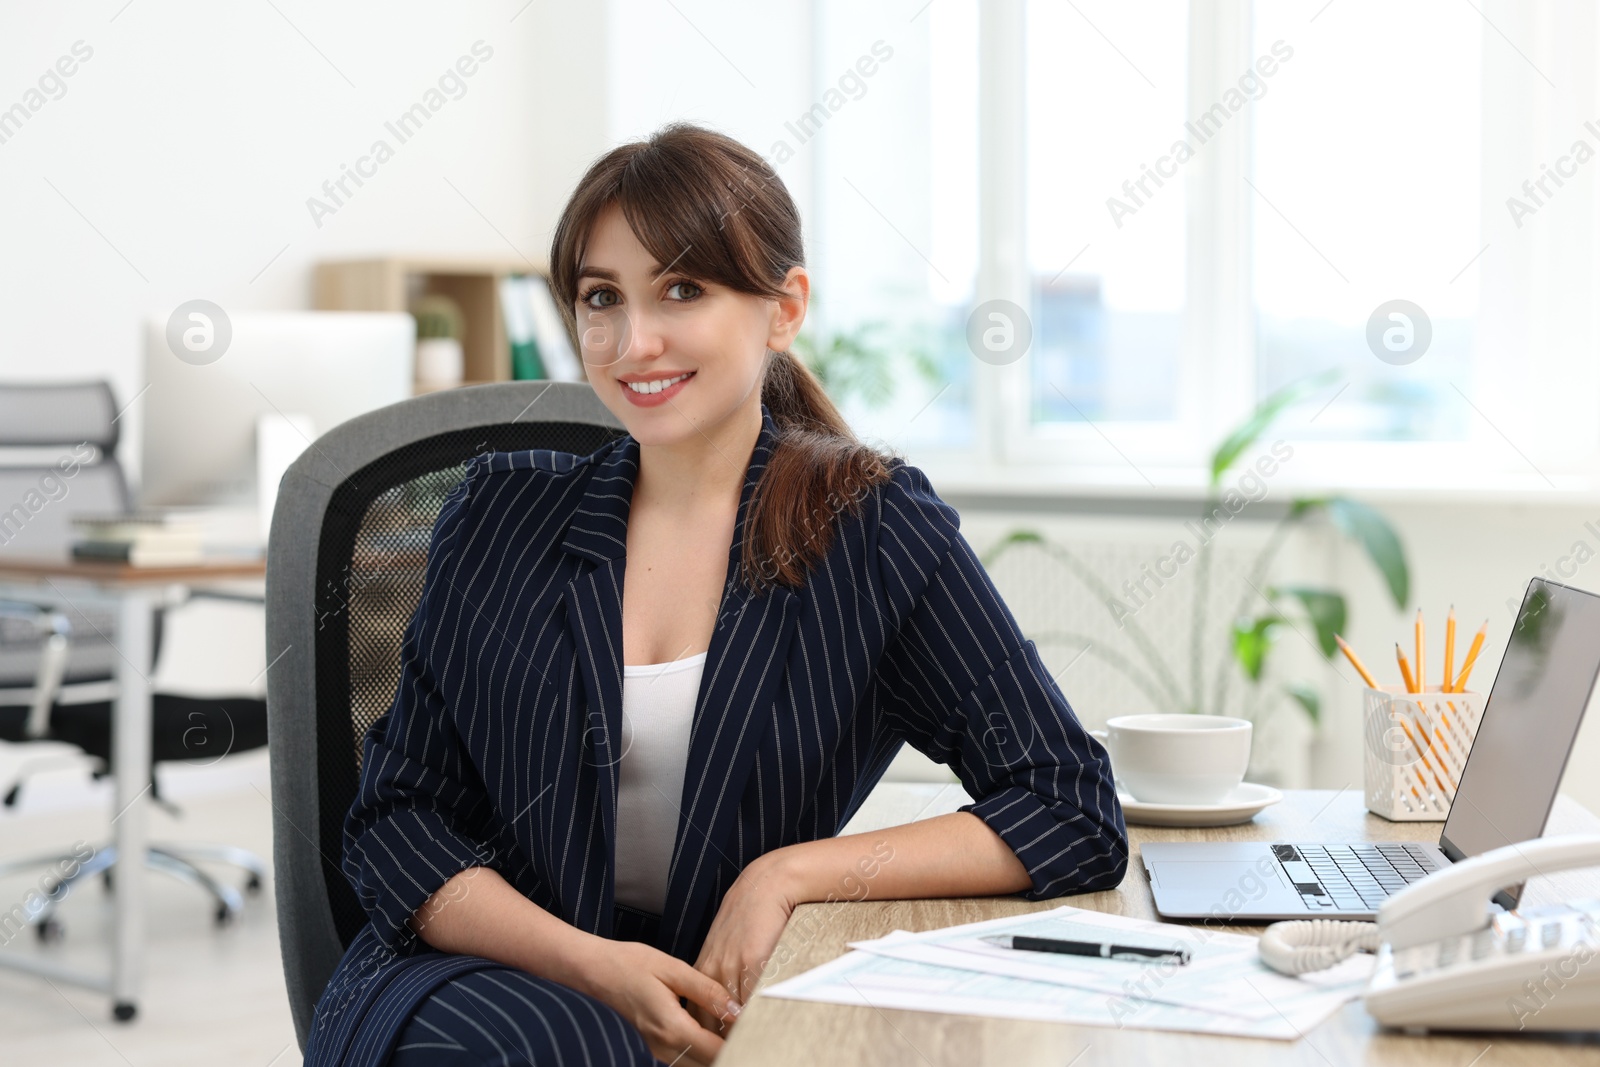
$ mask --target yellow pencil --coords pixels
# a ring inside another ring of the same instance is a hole
[[[1398,642],[1395,646],[1397,661],[1408,693],[1414,693],[1418,691],[1410,666]]]
[[[1341,636],[1335,635],[1336,642],[1350,663],[1357,671],[1369,687],[1376,689],[1381,688],[1348,643]]]
[[[1476,659],[1482,648],[1486,637],[1487,619],[1474,637],[1460,672],[1454,681],[1453,692],[1463,692],[1468,678]]]
[[[1402,719],[1400,724],[1403,731],[1418,753],[1422,764],[1432,775],[1442,794],[1446,794],[1446,788],[1443,781],[1439,778],[1439,773],[1428,759],[1428,755],[1424,751]],[[1439,760],[1438,754],[1434,751],[1434,759]],[[1428,751],[1432,751],[1430,739],[1430,746]],[[1443,766],[1442,759],[1439,764]],[[1418,777],[1422,777],[1419,771]],[[1453,789],[1449,792],[1453,794]]]
[[[1431,748],[1433,741],[1433,737],[1437,736],[1440,744],[1445,750],[1449,754],[1452,750],[1446,733],[1435,726],[1432,733],[1429,737],[1429,743]]]
[[[1439,771],[1435,772],[1436,776],[1441,771],[1450,784],[1452,796],[1456,786],[1455,778],[1451,775],[1449,767],[1434,746],[1433,739],[1436,734],[1448,753],[1449,747],[1441,732],[1434,726],[1431,734],[1426,735],[1428,746],[1428,751],[1439,765]]]
[[[1425,651],[1425,630],[1422,609],[1418,608],[1415,624],[1415,659],[1416,663],[1415,680],[1416,687],[1414,691],[1420,692],[1425,690],[1426,686]]]
[[[1454,609],[1452,604],[1447,617],[1445,643],[1443,658],[1443,672],[1442,691],[1447,692],[1451,691],[1457,621]]]

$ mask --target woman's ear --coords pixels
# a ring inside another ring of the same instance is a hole
[[[803,324],[809,301],[809,274],[803,266],[795,266],[789,270],[782,287],[786,291],[783,297],[774,299],[771,329],[766,343],[768,348],[776,352],[789,351]]]

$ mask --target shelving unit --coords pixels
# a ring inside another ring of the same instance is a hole
[[[501,279],[512,274],[540,273],[548,277],[547,263],[520,259],[456,259],[433,257],[393,257],[376,259],[328,261],[317,264],[314,277],[314,306],[320,310],[407,311],[419,296],[436,293],[451,297],[461,306],[463,322],[464,385],[511,380],[510,348],[498,291]],[[430,391],[419,385],[417,392]]]

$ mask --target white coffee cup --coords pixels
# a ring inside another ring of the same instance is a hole
[[[1104,731],[1092,731],[1108,748],[1117,785],[1138,800],[1146,803],[1200,805],[1218,803],[1243,780],[1251,753],[1252,724],[1245,719],[1191,714],[1139,714],[1110,718]]]

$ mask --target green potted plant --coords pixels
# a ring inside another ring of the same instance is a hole
[[[893,397],[897,382],[895,351],[899,351],[917,374],[930,383],[939,384],[940,376],[938,364],[929,353],[925,340],[919,335],[907,336],[895,345],[881,336],[890,328],[882,320],[870,320],[848,330],[826,332],[820,340],[807,329],[795,339],[794,351],[817,377],[835,403],[842,404],[853,396],[870,407],[880,407]]]
[[[1130,639],[1131,655],[1084,634],[1047,634],[1040,639],[1079,642],[1145,693],[1159,709],[1193,713],[1238,714],[1227,702],[1236,672],[1251,688],[1251,703],[1242,716],[1254,720],[1283,697],[1302,709],[1314,727],[1321,722],[1320,691],[1303,682],[1289,682],[1272,692],[1265,688],[1267,660],[1284,629],[1309,624],[1317,650],[1330,661],[1337,652],[1335,636],[1346,628],[1349,612],[1345,595],[1336,589],[1294,582],[1271,583],[1272,565],[1291,533],[1315,521],[1326,521],[1361,548],[1382,577],[1396,608],[1404,608],[1409,596],[1409,572],[1400,538],[1382,513],[1347,496],[1295,497],[1252,562],[1236,608],[1224,622],[1230,628],[1223,657],[1207,678],[1204,661],[1204,631],[1210,594],[1213,547],[1205,538],[1192,555],[1195,572],[1186,683],[1181,683],[1174,667],[1113,589],[1072,551],[1029,528],[1014,529],[982,556],[986,566],[1020,544],[1033,544],[1075,576],[1100,600]],[[1224,477],[1285,409],[1328,381],[1327,375],[1290,385],[1267,398],[1212,452],[1204,516],[1214,515],[1221,502]]]
[[[429,293],[418,298],[411,307],[417,330],[414,377],[418,386],[426,388],[448,388],[460,385],[464,377],[464,356],[461,342],[463,319],[460,308],[455,300],[443,294]]]

